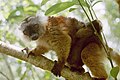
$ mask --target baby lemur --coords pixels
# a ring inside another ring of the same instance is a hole
[[[82,22],[80,22],[73,18],[67,18],[62,16],[56,17],[45,17],[44,15],[44,18],[39,16],[32,16],[27,18],[22,22],[21,26],[20,30],[21,29],[24,35],[25,36],[31,40],[36,41],[37,46],[36,47],[36,48],[31,51],[30,51],[28,55],[31,55],[38,56],[47,52],[50,50],[54,50],[56,52],[58,59],[58,61],[55,61],[55,64],[52,70],[51,70],[56,76],[59,75],[59,76],[61,75],[61,71],[65,64],[65,62],[66,62],[69,55],[70,50],[71,46],[71,45],[74,41],[74,36],[76,32],[80,27],[82,24],[83,26]],[[41,20],[45,19],[44,20],[44,21]]]
[[[94,33],[93,27],[92,27],[91,23],[86,23],[86,25],[78,30],[75,35],[75,44],[74,42],[71,46],[71,48],[68,59],[67,58],[68,66],[70,66],[70,67],[74,72],[74,70],[77,71],[81,72],[83,70],[84,71],[82,67],[84,64],[82,60],[81,59],[81,53],[84,48],[90,43],[93,42],[97,42],[98,43],[99,42],[100,43],[98,38],[97,37]],[[101,32],[102,28],[101,24],[99,20],[96,20],[92,21],[92,23],[97,31],[97,32],[99,35],[100,36],[101,36]]]
[[[61,75],[61,71],[63,68],[66,62],[67,62],[70,68],[81,71],[83,69],[82,67],[84,63],[90,70],[92,74],[95,78],[99,78],[104,80],[107,78],[107,74],[103,63],[105,58],[107,58],[106,55],[106,54],[100,40],[99,39],[94,33],[91,23],[89,23],[85,25],[84,23],[77,20],[73,18],[67,18],[62,16],[56,17],[48,17],[44,16],[44,18],[40,16],[32,16],[27,18],[22,22],[22,23],[20,28],[25,36],[31,40],[36,41],[37,46],[36,47],[36,48],[31,51],[30,51],[28,55],[31,55],[38,56],[47,52],[50,50],[54,50],[56,52],[58,59],[58,61],[55,61],[55,64],[52,70],[51,70],[56,76],[59,75],[59,76]],[[97,31],[98,35],[101,36],[100,32],[101,34],[102,27],[99,21],[97,20],[93,21],[92,22],[94,26]],[[116,56],[115,54],[110,54],[114,57],[112,57],[120,67],[120,61],[119,63],[120,57],[120,56]]]
[[[71,47],[72,47],[68,58],[67,61],[71,67],[73,67],[77,70],[81,70],[84,63],[88,68],[89,68],[93,76],[94,76],[93,79],[98,80],[106,80],[108,76],[105,68],[104,63],[107,58],[107,53],[106,53],[104,48],[103,45],[105,45],[102,39],[101,33],[102,29],[102,26],[100,22],[101,21],[95,20],[91,22],[93,23],[91,24],[92,23],[87,23],[86,27],[84,27],[80,29],[76,32],[75,38],[77,38],[75,42]],[[120,55],[115,52],[110,48],[108,50],[110,54],[112,60],[115,61],[115,62],[120,68]],[[97,34],[97,36],[92,26],[92,24],[93,24],[96,30]],[[98,37],[99,35],[99,39]]]

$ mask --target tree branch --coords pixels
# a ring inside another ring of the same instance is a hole
[[[22,49],[18,48],[16,50],[16,47],[11,45],[5,44],[7,43],[0,42],[0,53],[1,53],[14,57],[30,63],[36,66],[37,67],[41,68],[45,70],[51,71],[52,67],[54,66],[54,62],[41,55],[42,56],[37,57],[31,56],[28,58],[26,57],[28,56],[21,52]],[[64,67],[63,71],[62,69],[61,75],[65,78],[69,80],[92,80],[89,74],[87,73],[86,73],[82,75],[78,74],[80,73],[74,72],[72,72],[68,69],[70,68]]]

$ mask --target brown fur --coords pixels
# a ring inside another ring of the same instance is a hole
[[[55,60],[55,64],[52,70],[51,71],[56,75],[61,75],[61,71],[65,64],[67,60],[67,62],[69,65],[71,69],[79,70],[79,73],[82,69],[84,73],[84,71],[82,67],[82,65],[86,64],[91,71],[91,72],[97,80],[98,79],[96,78],[105,80],[107,78],[107,74],[103,64],[104,58],[107,58],[103,47],[99,39],[94,33],[94,31],[90,23],[89,22],[85,28],[85,25],[73,18],[68,18],[61,16],[57,17],[48,17],[48,19],[47,23],[43,24],[40,22],[38,17],[34,17],[27,20],[23,22],[21,26],[23,33],[28,33],[24,35],[28,37],[31,39],[32,39],[36,40],[36,44],[37,44],[36,48],[31,51],[30,51],[29,55],[31,55],[38,56],[47,52],[50,50],[54,50],[56,52],[58,59],[57,63]],[[96,21],[92,21],[92,22],[96,29],[99,36],[101,37],[100,32],[101,34],[102,27],[98,20],[94,20]],[[114,56],[112,51],[111,54],[114,61],[116,61],[117,64],[120,65],[120,56],[117,56],[115,53]],[[39,26],[34,27],[34,24],[36,24]],[[25,32],[26,31],[28,32]],[[31,34],[32,33],[34,34]]]
[[[86,27],[81,28],[76,32],[75,37],[75,43],[71,45],[71,48],[69,56],[67,60],[68,64],[69,67],[74,68],[71,70],[75,71],[73,70],[78,71],[81,73],[85,72],[84,71],[82,67],[84,64],[81,58],[81,53],[84,48],[90,43],[93,42],[97,42],[99,45],[100,43],[99,39],[95,36],[93,29],[90,23],[89,22],[86,26]],[[102,28],[100,27],[102,27],[100,23],[98,23],[100,22],[96,20],[92,22],[96,29],[99,34],[100,34],[100,32]]]
[[[80,43],[77,45],[81,46],[78,48],[82,50],[80,52],[81,58],[83,62],[90,70],[93,76],[97,78],[107,78],[107,74],[105,69],[104,66],[103,62],[102,61],[106,56],[104,55],[106,55],[100,40],[99,39],[94,33],[94,31],[90,23],[87,25],[88,26],[84,28],[79,30],[77,34],[78,39],[78,43]],[[102,27],[100,23],[98,23],[100,22],[96,20],[92,22],[95,27],[96,30],[99,36],[101,36],[100,34]],[[81,43],[83,44],[80,44]]]
[[[89,24],[88,22],[87,27],[82,28],[77,31],[76,36],[77,40],[76,38],[75,45],[74,43],[71,47],[71,50],[68,58],[67,61],[72,68],[73,66],[76,70],[80,70],[84,64],[89,68],[91,72],[94,77],[95,80],[106,80],[108,76],[104,65],[104,62],[107,58],[107,54],[104,49],[100,40],[94,33],[94,31],[90,23]],[[116,63],[119,67],[120,65],[120,55],[116,53],[111,49],[110,50],[111,59],[113,59]],[[97,32],[101,39],[101,33],[100,35],[102,28],[102,27],[100,23],[98,23],[100,22],[96,20],[91,22],[93,23],[93,24]]]
[[[61,71],[64,66],[65,63],[69,55],[70,50],[71,46],[71,45],[74,40],[74,36],[77,31],[83,24],[75,19],[73,18],[66,18],[62,16],[56,17],[48,17],[48,20],[46,24],[42,25],[43,24],[39,21],[39,17],[36,17],[32,16],[34,17],[29,17],[25,19],[23,23],[21,24],[21,28],[24,34],[24,35],[29,37],[33,40],[36,40],[36,44],[37,44],[36,48],[29,52],[31,53],[27,54],[30,55],[38,56],[45,53],[46,52],[48,52],[50,50],[54,50],[56,52],[58,59],[57,63],[55,60],[55,64],[52,70],[51,70],[56,76],[59,75],[59,76],[61,75]],[[38,26],[33,26],[36,25]],[[72,38],[72,41],[71,40]]]

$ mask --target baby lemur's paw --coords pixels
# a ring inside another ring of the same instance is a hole
[[[94,78],[91,80],[107,80],[104,78]]]
[[[57,62],[58,61],[53,61],[55,62],[54,66],[51,71],[55,76],[59,76],[60,78],[61,74],[61,70],[60,67]]]
[[[83,67],[75,68],[77,67],[72,67],[69,69],[73,72],[79,72],[79,74],[83,74],[85,71]]]

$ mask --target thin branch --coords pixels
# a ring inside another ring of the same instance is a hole
[[[96,19],[98,20],[98,18],[96,14],[90,1],[88,0],[90,7]]]
[[[14,57],[30,63],[36,66],[37,67],[41,68],[45,70],[51,71],[52,67],[53,69],[54,63],[54,62],[41,55],[42,56],[37,57],[31,56],[30,55],[28,59],[27,57],[28,56],[22,53],[20,48],[15,49],[17,48],[15,47],[2,42],[0,42],[0,53],[1,53]],[[92,80],[92,79],[88,73],[81,75],[79,73],[75,72],[72,72],[68,69],[70,68],[65,67],[64,68],[61,73],[61,75],[65,78],[69,80]]]
[[[25,77],[28,70],[26,70],[20,79],[21,80],[23,80]]]
[[[92,20],[94,20],[94,18],[92,12],[90,8],[92,7],[87,5],[89,4],[90,5],[87,1],[88,0],[85,0],[87,7],[91,16]]]
[[[7,65],[9,71],[10,77],[11,75],[11,80],[14,80],[14,76],[10,65],[8,61],[7,60],[7,56],[3,54],[4,55],[2,55],[5,61],[6,66]]]
[[[7,75],[6,75],[2,72],[0,70],[0,74],[4,76],[7,80],[10,80]]]

